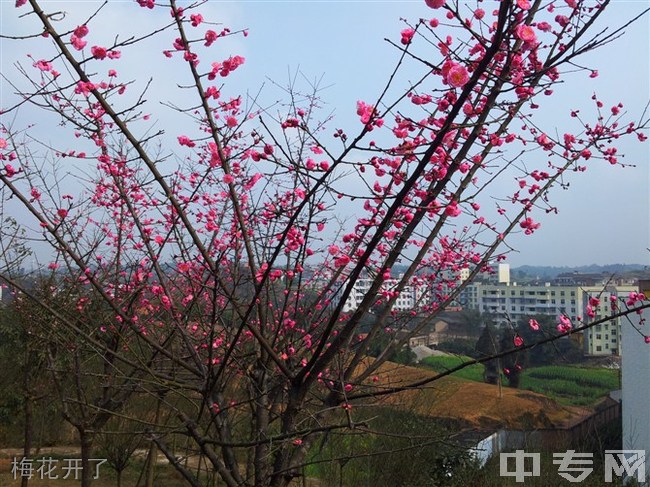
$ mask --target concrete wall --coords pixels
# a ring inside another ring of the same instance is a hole
[[[623,449],[646,450],[646,460],[650,452],[650,344],[645,343],[644,338],[627,322],[622,328],[622,405]],[[640,328],[645,333],[650,333],[649,325],[647,324]]]

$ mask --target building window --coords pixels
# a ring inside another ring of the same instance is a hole
[[[596,349],[597,352],[601,352],[602,351],[602,347],[601,346],[597,346]]]

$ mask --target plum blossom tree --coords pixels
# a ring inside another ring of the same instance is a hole
[[[597,71],[579,66],[579,58],[620,36],[623,28],[609,32],[592,31],[610,1],[519,1],[470,6],[453,1],[425,0],[421,19],[399,32],[397,63],[380,94],[357,101],[358,127],[342,130],[320,114],[318,87],[303,92],[292,86],[289,103],[269,108],[237,92],[237,77],[245,75],[245,58],[215,50],[226,38],[247,33],[218,26],[202,15],[200,2],[180,6],[174,1],[136,0],[132,16],[153,17],[162,9],[168,16],[153,31],[100,46],[92,34],[105,7],[67,29],[51,3],[18,0],[15,5],[39,23],[38,30],[2,42],[40,41],[48,50],[6,81],[21,98],[14,106],[3,107],[0,144],[2,196],[9,204],[19,206],[31,228],[31,237],[47,244],[52,254],[46,270],[57,284],[50,296],[36,296],[10,272],[1,273],[5,282],[55,315],[57,325],[95,355],[93,372],[101,383],[98,399],[82,405],[93,410],[89,436],[136,395],[154,396],[167,413],[165,423],[151,422],[149,437],[192,486],[201,481],[178,458],[173,439],[182,434],[228,486],[283,486],[299,475],[314,449],[333,431],[372,432],[372,422],[361,406],[435,381],[440,375],[417,381],[390,380],[382,372],[388,358],[451,302],[471,278],[506,256],[511,232],[535,233],[540,227],[535,215],[555,212],[549,190],[563,186],[567,173],[585,171],[589,164],[621,165],[615,144],[624,136],[645,140],[646,119],[627,120],[620,104],[593,96],[593,114],[567,111],[575,131],[543,131],[534,114],[557,83],[574,78],[586,83]],[[121,54],[150,39],[163,46],[160,63],[172,63],[178,79],[169,79],[168,100],[147,101],[147,83],[120,77]],[[5,120],[28,107],[56,113],[66,136],[53,143],[35,144],[18,116]],[[163,106],[184,122],[157,132],[151,114]],[[397,299],[409,289],[418,289],[416,306],[407,313],[396,312]],[[355,285],[363,277],[371,282],[365,295],[349,307]],[[353,222],[337,222],[342,205],[358,205]],[[376,358],[367,358],[370,343],[386,343]],[[398,75],[408,69],[420,75],[404,85]],[[512,183],[508,193],[492,193],[501,179]],[[67,311],[54,304],[65,288]],[[483,193],[494,197],[490,207],[477,202]],[[561,321],[563,335],[581,329]],[[645,307],[640,296],[629,305],[636,310]],[[406,270],[396,279],[391,270],[399,264]],[[463,269],[469,269],[470,279],[459,281]],[[65,164],[79,169],[63,174]]]

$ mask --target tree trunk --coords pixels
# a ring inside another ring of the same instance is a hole
[[[146,474],[144,487],[154,487],[154,481],[155,467],[157,460],[157,450],[155,442],[151,441],[146,464]],[[159,424],[160,411],[161,407],[162,398],[160,396],[157,401],[154,424]]]
[[[29,354],[26,352],[25,366],[23,376],[24,417],[24,434],[23,457],[26,458],[30,458],[33,440],[33,407],[32,398],[29,389],[29,373],[30,369],[29,364]],[[21,487],[27,487],[30,479],[26,476],[21,476]]]
[[[80,437],[81,455],[81,464],[82,468],[81,477],[81,487],[90,487],[90,486],[95,475],[94,469],[90,462],[92,455],[93,438],[92,435],[85,431],[83,427],[78,428]]]

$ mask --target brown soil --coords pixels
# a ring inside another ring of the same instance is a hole
[[[433,416],[449,420],[471,428],[539,428],[562,427],[573,423],[591,413],[588,409],[564,406],[545,396],[529,391],[487,384],[451,377],[444,377],[433,381],[417,390],[409,390],[383,400],[385,404],[409,408],[421,414]],[[388,363],[379,368],[378,380],[372,384],[381,387],[396,387],[427,379],[436,374],[423,369]]]

